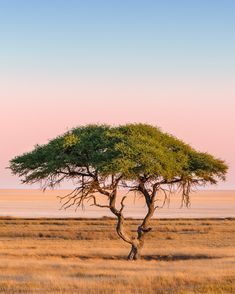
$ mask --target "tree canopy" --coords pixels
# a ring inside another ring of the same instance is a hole
[[[138,249],[143,245],[143,237],[150,229],[148,223],[157,207],[155,204],[158,191],[170,194],[174,188],[182,192],[182,203],[188,205],[191,188],[207,184],[216,184],[218,180],[224,180],[228,168],[225,162],[207,153],[199,152],[187,144],[173,136],[162,131],[158,128],[147,124],[127,124],[119,126],[99,125],[88,125],[75,128],[43,145],[36,145],[33,151],[15,157],[10,162],[10,168],[13,174],[19,175],[24,183],[31,184],[41,182],[44,188],[57,186],[64,180],[74,179],[76,188],[69,194],[61,198],[64,209],[74,205],[79,207],[86,201],[92,200],[92,205],[109,208],[118,218],[117,231],[121,238],[132,245],[132,250],[129,256],[131,260],[136,257]],[[116,204],[117,200],[116,196],[119,188],[135,191],[145,198],[148,211],[142,223],[138,228],[138,235],[134,239],[125,232],[123,225],[123,214],[125,195],[121,201],[119,209]],[[107,206],[97,203],[96,192],[106,197],[108,201]]]
[[[36,145],[33,151],[14,158],[10,161],[10,168],[13,173],[20,176],[23,183],[27,183],[31,184],[40,181],[44,182],[44,187],[53,187],[66,179],[91,176],[91,174],[106,180],[110,177],[121,177],[123,182],[137,181],[141,178],[147,183],[154,181],[157,185],[178,183],[185,184],[204,184],[208,183],[215,184],[219,180],[224,180],[227,169],[227,166],[223,160],[218,159],[207,153],[198,152],[187,144],[171,135],[163,132],[158,128],[144,124],[128,124],[123,126],[113,127],[106,125],[91,125],[75,128],[43,145]]]

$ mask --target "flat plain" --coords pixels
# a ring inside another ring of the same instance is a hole
[[[119,240],[115,232],[115,220],[106,217],[101,219],[49,219],[45,218],[35,219],[12,218],[2,217],[0,221],[0,293],[124,293],[159,293],[163,294],[206,293],[235,293],[235,219],[230,218],[220,219],[154,219],[152,223],[153,231],[149,233],[142,254],[141,260],[131,262],[126,260],[129,248],[123,241]],[[139,224],[138,220],[128,219],[128,229],[133,230]]]
[[[8,189],[0,189],[0,216],[5,216],[29,218],[49,217],[50,218],[67,218],[71,217],[94,218],[99,218],[105,216],[112,217],[112,213],[107,209],[101,209],[87,204],[84,210],[79,208],[76,212],[74,206],[66,210],[60,210],[61,204],[57,196],[62,196],[72,191],[70,190],[47,190],[44,192],[40,190]],[[181,195],[178,194],[172,195],[169,206],[167,205],[157,210],[154,217],[159,218],[222,218],[231,217],[235,218],[235,190],[199,190],[191,194],[191,205],[190,210],[184,207],[179,209],[181,202]],[[128,193],[128,197],[125,202],[125,216],[136,218],[141,218],[146,212],[146,207],[143,198],[135,197],[135,193]],[[98,202],[105,203],[102,196],[97,195]],[[163,202],[162,195],[159,195],[159,200],[158,205],[161,206]],[[120,191],[120,197],[124,195],[122,191]]]

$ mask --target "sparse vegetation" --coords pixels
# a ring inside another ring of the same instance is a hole
[[[201,219],[152,220],[155,230],[149,233],[147,242],[140,260],[133,263],[125,260],[126,245],[120,246],[120,241],[112,229],[116,220],[107,218],[103,219],[26,219],[0,218],[0,293],[113,293],[143,293],[176,294],[203,293],[207,294],[230,293],[235,293],[235,245],[235,219]],[[134,230],[139,220],[128,220],[127,221],[128,230]]]

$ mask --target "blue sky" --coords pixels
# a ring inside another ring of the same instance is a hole
[[[89,73],[112,74],[123,74],[151,75],[163,73],[194,74],[234,74],[235,58],[235,1],[225,0],[205,0],[189,1],[175,0],[149,1],[130,0],[120,1],[105,0],[68,1],[52,0],[48,1],[10,0],[5,1],[0,0],[0,35],[1,39],[0,56],[2,70],[21,72],[34,72],[35,69],[55,73],[62,70],[71,74]]]

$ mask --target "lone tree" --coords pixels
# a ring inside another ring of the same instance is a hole
[[[80,207],[87,203],[98,207],[110,209],[117,219],[116,230],[119,237],[124,241],[130,244],[131,248],[128,259],[137,259],[144,244],[145,237],[151,229],[150,220],[158,207],[156,203],[159,193],[164,193],[165,197],[169,197],[176,190],[180,191],[182,198],[182,204],[189,205],[190,201],[190,192],[192,188],[209,183],[216,184],[218,180],[225,180],[225,175],[228,167],[222,160],[215,158],[210,154],[198,152],[188,145],[173,136],[163,132],[158,128],[144,124],[128,124],[123,126],[113,127],[106,125],[89,125],[76,128],[50,141],[45,145],[37,145],[33,151],[16,157],[10,161],[10,168],[13,174],[19,175],[24,183],[34,183],[41,182],[44,189],[54,187],[65,180],[73,179],[76,187],[71,193],[61,197],[62,207],[66,209],[72,206]],[[147,212],[137,229],[135,236],[128,232],[125,226],[125,219],[123,213],[127,195],[120,198],[116,195],[121,188],[127,191],[135,191],[141,195],[146,202]],[[99,201],[98,194],[105,198],[106,204]]]

